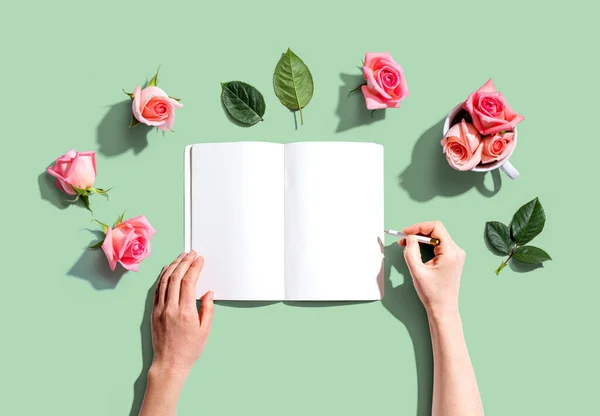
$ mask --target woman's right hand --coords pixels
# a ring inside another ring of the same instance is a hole
[[[443,224],[438,221],[414,224],[401,230],[410,237],[400,240],[399,244],[406,247],[404,251],[404,256],[413,279],[415,288],[428,314],[435,316],[444,316],[448,314],[458,313],[458,297],[461,275],[465,258],[465,253],[452,239]],[[426,263],[422,262],[419,244],[413,236],[417,234],[434,237],[440,240],[440,244],[434,248],[435,257]]]

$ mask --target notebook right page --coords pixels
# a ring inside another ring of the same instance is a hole
[[[383,221],[384,209],[383,186],[383,146],[371,143],[326,142],[289,143],[285,148],[285,295],[287,300],[339,301],[376,300],[383,296],[382,280],[383,260],[379,239],[383,241]]]

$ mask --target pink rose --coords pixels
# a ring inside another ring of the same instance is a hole
[[[500,132],[506,130],[512,130],[520,122],[524,120],[524,117],[515,113],[507,103],[501,93],[496,91],[491,78],[478,90],[470,95],[467,100],[463,103],[463,107],[472,117],[473,123],[479,132],[484,135],[488,135]]]
[[[47,172],[56,178],[56,186],[64,192],[70,195],[77,195],[77,192],[72,188],[75,187],[84,190],[92,188],[96,177],[96,160],[94,151],[82,152],[77,152],[73,149],[57,159],[55,165],[47,168]]]
[[[514,132],[507,132],[503,134],[499,133],[483,137],[481,162],[484,164],[502,160],[509,156],[515,146],[514,139]]]
[[[409,92],[403,73],[401,66],[395,62],[390,53],[366,53],[363,69],[364,77],[368,84],[361,86],[365,99],[367,108],[371,110],[387,108],[396,108],[400,107],[400,102],[408,96]]]
[[[111,270],[114,270],[118,261],[126,270],[138,271],[138,266],[141,261],[151,254],[151,249],[150,240],[156,232],[144,215],[123,221],[112,228],[108,227],[104,241],[101,247],[107,257]]]
[[[141,90],[139,86],[135,88],[133,95],[132,110],[135,118],[140,122],[150,126],[157,126],[159,130],[167,131],[171,129],[175,121],[175,108],[180,108],[184,106],[176,100],[170,97],[160,88],[156,86],[151,86]]]
[[[472,124],[468,123],[463,119],[459,124],[456,124],[450,128],[441,142],[447,160],[451,167],[457,170],[466,171],[473,169],[481,162],[482,148],[480,135],[477,130]]]

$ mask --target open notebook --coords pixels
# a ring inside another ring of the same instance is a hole
[[[197,295],[201,296],[209,290],[214,290],[216,300],[305,300],[320,301],[343,300],[377,300],[383,297],[383,256],[379,242],[383,240],[383,146],[372,143],[331,142],[312,142],[281,144],[257,142],[199,144],[187,146],[185,152],[185,248],[195,250],[205,257],[205,264],[197,286]]]

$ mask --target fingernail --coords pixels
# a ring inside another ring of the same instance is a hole
[[[207,296],[211,299],[209,300],[214,300],[214,293],[211,289],[211,291],[209,291],[209,295]]]

